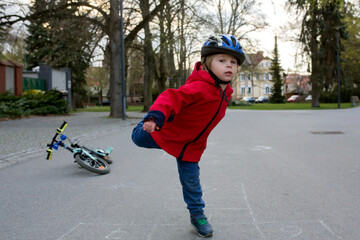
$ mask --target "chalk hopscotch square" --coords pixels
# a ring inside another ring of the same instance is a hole
[[[112,224],[80,223],[75,227],[65,234],[56,240],[78,240],[101,239],[114,240],[147,239],[148,234],[153,231],[154,225],[152,224],[145,225],[135,224],[124,225],[122,224]]]
[[[258,223],[259,228],[263,234],[265,238],[270,240],[274,239],[279,240],[298,239],[307,240],[337,240],[342,238],[338,236],[321,221],[303,221],[281,222]]]
[[[219,222],[214,222],[212,224],[214,231],[214,235],[212,239],[215,240],[233,240],[237,239],[246,240],[265,240],[261,234],[259,232],[255,225],[251,224],[237,224],[239,223],[231,224],[223,224]],[[276,240],[278,239],[273,239]]]
[[[255,240],[286,240],[291,239],[314,240],[337,240],[341,238],[327,226],[325,222],[321,220],[297,221],[280,221],[262,222],[256,219],[243,184],[241,184],[241,191],[229,198],[222,197],[230,195],[214,194],[207,196],[207,206],[205,210],[209,220],[215,230],[213,239],[222,239],[220,240],[232,239]],[[145,239],[149,240],[176,239],[193,239],[194,233],[191,229],[189,218],[186,208],[179,207],[179,205],[184,203],[172,194],[165,197],[168,203],[159,216],[151,220],[149,219],[155,215],[152,213],[147,216],[143,222],[139,222],[126,224],[111,224],[81,223],[76,226],[57,240],[67,240],[74,239],[78,240],[87,239],[102,239],[117,240]],[[221,189],[221,194],[225,189]]]

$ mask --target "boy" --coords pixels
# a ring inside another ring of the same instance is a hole
[[[140,147],[162,149],[177,159],[179,176],[182,187],[184,200],[190,213],[191,223],[201,237],[212,237],[213,231],[203,211],[205,204],[202,198],[202,191],[200,183],[200,169],[198,163],[206,147],[207,139],[211,131],[220,121],[224,117],[228,102],[233,91],[229,84],[236,74],[238,68],[244,61],[245,55],[239,42],[235,37],[228,35],[210,36],[201,48],[201,62],[196,63],[193,73],[189,77],[184,85],[177,89],[168,89],[160,94],[145,117],[133,130],[132,139],[135,144]]]

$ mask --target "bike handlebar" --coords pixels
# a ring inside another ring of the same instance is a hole
[[[49,147],[46,151],[47,151],[47,155],[46,159],[49,160],[51,160],[52,155],[52,151],[53,145],[56,140],[57,136],[63,132],[67,126],[67,122],[65,120],[60,127],[61,128],[57,128],[56,134],[54,136],[50,144],[46,145]]]

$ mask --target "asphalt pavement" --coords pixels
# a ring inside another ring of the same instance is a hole
[[[82,113],[69,116],[43,117],[0,122],[0,210],[0,239],[23,240],[48,239],[65,240],[76,239],[175,240],[200,239],[191,227],[188,214],[182,197],[175,159],[161,150],[137,148],[130,140],[131,129],[142,117],[143,113],[135,113],[126,120],[108,118],[106,113]],[[200,163],[202,184],[206,206],[205,211],[214,230],[213,240],[286,240],[291,239],[314,240],[360,240],[360,176],[359,149],[360,131],[360,107],[351,109],[331,110],[267,111],[229,110],[224,119],[213,131],[208,140],[208,146]],[[96,147],[114,147],[110,174],[100,176],[77,167],[70,153],[63,149],[54,152],[52,161],[46,161],[46,144],[64,120],[70,122],[65,132],[69,137],[78,138],[86,145]]]
[[[63,121],[67,121],[70,127],[66,135],[71,138],[80,140],[85,139],[89,140],[98,137],[103,136],[110,133],[133,125],[143,117],[145,113],[137,112],[127,112],[127,118],[124,122],[122,119],[109,118],[109,113],[103,112],[83,112],[69,115],[38,117],[35,116],[28,118],[4,121],[0,121],[0,168],[20,162],[36,156],[40,156],[44,154],[44,147],[49,143],[56,132],[56,129],[61,126]]]

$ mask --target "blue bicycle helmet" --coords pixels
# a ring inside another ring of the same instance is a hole
[[[225,35],[210,36],[207,40],[203,45],[201,51],[201,57],[205,57],[210,55],[222,53],[228,54],[236,58],[239,66],[244,62],[245,58],[245,53],[243,52],[242,47],[239,42],[234,36],[231,35],[227,35],[223,34]]]

